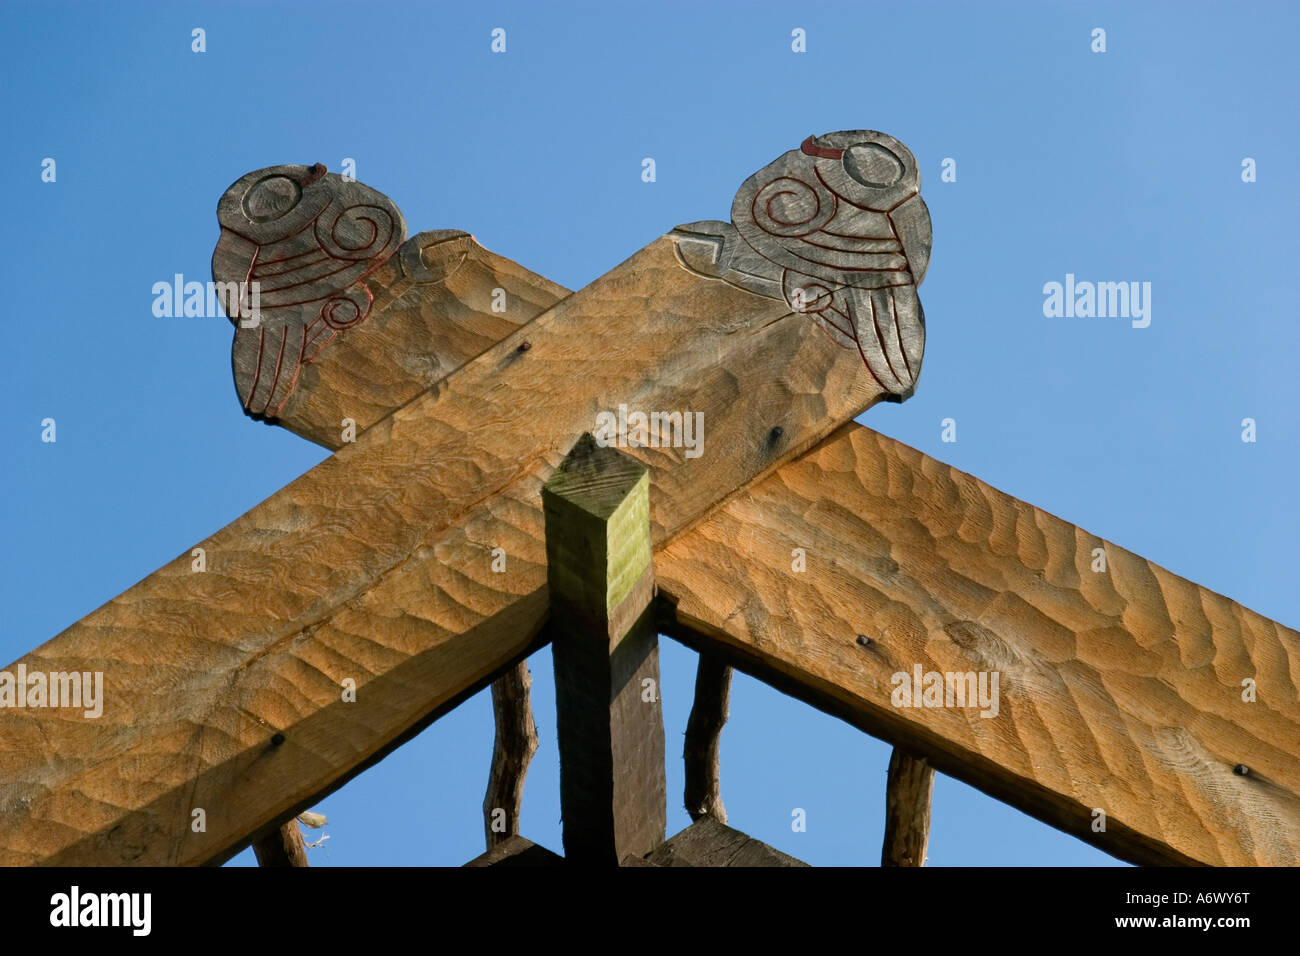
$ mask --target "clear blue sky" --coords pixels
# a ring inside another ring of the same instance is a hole
[[[153,317],[151,286],[176,274],[207,281],[220,194],[244,172],[273,164],[356,161],[358,178],[395,199],[411,229],[466,228],[487,247],[577,289],[678,223],[726,216],[741,180],[811,133],[869,127],[897,135],[917,156],[934,228],[934,254],[922,293],[928,326],[924,375],[912,400],[868,411],[864,423],[1281,621],[1300,624],[1295,564],[1300,331],[1293,278],[1300,255],[1295,6],[1281,3],[754,4],[322,3],[7,4],[0,8],[5,215],[0,238],[7,373],[0,378],[0,528],[0,657],[12,662],[262,500],[325,457],[325,449],[242,417],[231,380],[227,320]],[[734,826],[816,865],[878,862],[888,746],[740,675],[722,748],[723,793]],[[480,809],[494,730],[486,691],[317,806],[331,819],[312,865],[462,863],[482,850]],[[1112,858],[943,776],[935,786],[931,864],[1108,864]],[[532,658],[541,747],[528,780],[522,830],[535,841],[559,850],[558,772],[550,655]],[[1065,278],[1152,283],[1152,323],[1044,317],[1042,285]],[[680,751],[696,656],[668,639],[662,645],[672,833],[682,827]],[[489,52],[492,28],[507,29],[507,53]],[[1107,53],[1090,52],[1092,28],[1107,30]],[[43,418],[57,419],[57,443],[41,443]],[[192,28],[206,29],[207,53],[191,53]],[[1242,183],[1242,158],[1256,159],[1258,182]],[[957,420],[957,442],[941,442],[940,421]],[[807,30],[807,53],[791,52],[793,28]],[[642,158],[656,159],[657,182],[641,182]],[[957,182],[940,181],[942,159],[956,159]],[[43,158],[57,160],[57,182],[41,182]],[[807,810],[807,832],[791,832],[794,807]],[[1244,417],[1257,420],[1257,442],[1240,440]]]

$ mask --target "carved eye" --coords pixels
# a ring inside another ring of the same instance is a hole
[[[301,190],[298,184],[288,177],[276,175],[261,179],[251,187],[245,196],[243,202],[244,210],[250,221],[257,223],[269,222],[279,218],[297,205],[301,196]]]
[[[859,144],[845,150],[842,161],[847,174],[860,184],[873,188],[887,187],[895,183],[902,177],[904,170],[902,162],[889,150],[876,144]]]

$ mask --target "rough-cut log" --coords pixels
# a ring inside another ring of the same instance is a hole
[[[655,554],[659,587],[675,604],[683,640],[719,652],[731,648],[731,663],[927,760],[932,766],[1131,862],[1294,866],[1300,858],[1300,634],[889,438],[850,424],[809,454],[733,498],[702,524]],[[924,673],[999,673],[997,716],[981,717],[984,707],[894,706],[890,698],[918,668]],[[793,550],[803,548],[807,571],[794,570]]]
[[[106,705],[101,720],[62,710],[3,710],[0,719],[0,863],[193,863],[223,860],[263,829],[308,806],[530,652],[548,613],[539,488],[578,436],[594,427],[619,440],[619,413],[662,413],[644,433],[632,414],[632,439],[652,442],[628,451],[651,469],[651,534],[656,546],[695,523],[727,495],[792,458],[886,395],[860,350],[851,350],[785,302],[693,274],[678,260],[678,235],[661,238],[400,408],[275,496],[203,542],[207,571],[194,573],[190,551],[22,659],[28,670],[104,672]],[[497,546],[508,554],[508,573],[490,570]],[[189,827],[195,808],[206,812],[206,830]],[[708,434],[683,427],[702,415]],[[893,333],[890,317],[881,314],[877,328]]]
[[[896,747],[891,754],[888,770],[886,793],[886,817],[881,862],[881,866],[896,866],[919,867],[924,865],[929,837],[931,800],[933,788],[934,771],[923,758],[913,756]]]
[[[720,786],[720,743],[722,731],[728,717],[732,668],[708,651],[700,651],[697,670],[694,700],[688,720],[684,744],[684,765],[685,775],[684,798],[686,809],[693,822],[708,814],[724,824],[727,819]]]
[[[538,747],[538,738],[530,704],[531,675],[526,661],[521,661],[493,682],[491,690],[496,732],[488,784],[483,806],[487,849],[518,834],[525,780],[530,762]]]
[[[673,867],[806,867],[807,864],[727,826],[712,816],[705,816],[658,847],[645,860],[651,865]]]
[[[543,489],[560,766],[561,804],[565,858],[571,863],[616,866],[626,855],[643,856],[663,841],[666,830],[666,777],[657,634],[653,625],[654,578],[649,523],[649,475],[645,466],[614,448],[598,446],[591,434],[584,434]]]
[[[255,856],[260,866],[273,868],[286,867],[309,867],[305,846],[297,820],[292,818],[253,844]]]

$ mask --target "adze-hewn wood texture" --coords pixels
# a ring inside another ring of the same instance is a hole
[[[733,498],[703,523],[655,553],[660,592],[676,603],[676,622],[663,622],[668,631],[718,654],[727,648],[735,666],[924,758],[939,769],[1122,858],[1139,863],[1295,865],[1300,855],[1300,634],[885,436],[851,423],[816,449]],[[892,695],[919,665],[922,672],[999,672],[997,716],[981,717],[981,707],[895,707]],[[794,548],[806,550],[806,572],[792,571]],[[1091,571],[1097,547],[1105,550],[1107,571]],[[1257,700],[1243,700],[1247,678],[1254,680]]]
[[[212,260],[215,282],[259,281],[257,321],[229,309],[236,331],[234,354],[236,384],[247,412],[265,361],[271,360],[265,335],[316,325],[320,346],[289,361],[293,371],[283,374],[279,412],[271,421],[333,451],[569,294],[568,290],[483,248],[468,234],[455,230],[425,231],[405,241],[384,261],[379,258],[404,235],[404,221],[393,203],[370,188],[314,166],[275,166],[242,176],[223,196],[217,211],[223,230]],[[516,832],[526,769],[537,745],[525,683],[529,680],[527,662],[521,661],[492,686],[497,735],[484,810],[488,847]],[[374,224],[398,224],[389,242],[377,243],[368,234],[345,249],[336,241],[339,230]],[[302,844],[293,818],[265,840],[266,846]],[[281,193],[290,197],[296,192],[300,203],[276,217],[257,214]],[[345,324],[335,318],[344,293],[363,307]],[[340,286],[339,273],[360,259],[352,287]],[[317,218],[308,229],[294,210],[305,205]],[[275,350],[276,368],[284,366],[285,358]],[[316,227],[323,215],[331,229]]]
[[[197,863],[221,860],[343,781],[533,649],[548,609],[539,500],[541,483],[600,412],[620,408],[703,416],[703,446],[660,429],[648,436],[659,445],[629,450],[651,470],[651,538],[657,545],[690,526],[727,495],[815,444],[833,428],[889,394],[862,354],[896,355],[912,381],[920,364],[911,300],[899,317],[850,295],[853,327],[877,342],[853,351],[782,297],[700,277],[682,267],[675,235],[658,239],[598,281],[569,297],[364,433],[353,443],[206,541],[207,572],[192,573],[189,551],[23,659],[27,669],[104,671],[106,703],[98,721],[60,709],[0,712],[0,863]],[[489,552],[499,545],[509,554],[509,572],[493,573]],[[806,216],[807,205],[775,203],[770,213]],[[270,216],[277,207],[271,200],[255,208]],[[906,240],[919,249],[915,221]]]

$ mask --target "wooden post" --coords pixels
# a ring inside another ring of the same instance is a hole
[[[649,519],[649,473],[643,465],[613,448],[599,446],[589,433],[582,436],[542,490],[556,690],[564,848],[569,862],[615,866],[626,856],[644,856],[664,840],[666,830],[665,744],[660,699],[657,637],[651,608],[654,585]]]
[[[520,661],[516,666],[493,682],[491,690],[496,732],[490,775],[483,806],[487,850],[491,850],[499,844],[519,834],[519,823],[525,779],[530,762],[538,747],[538,739],[530,704],[531,675],[526,661]],[[497,828],[497,811],[504,811],[504,828]]]
[[[296,817],[290,819],[270,833],[253,844],[254,852],[259,866],[271,868],[284,867],[309,867],[305,847]]]
[[[727,819],[720,791],[719,751],[721,733],[728,717],[732,669],[717,656],[707,652],[700,652],[693,705],[689,716],[684,745],[684,764],[685,776],[684,799],[686,808],[693,822],[710,815],[723,824]]]
[[[913,756],[896,747],[892,752],[888,770],[886,801],[886,824],[882,851],[881,866],[900,866],[919,867],[924,865],[929,837],[931,799],[933,787],[934,771],[924,759]]]

